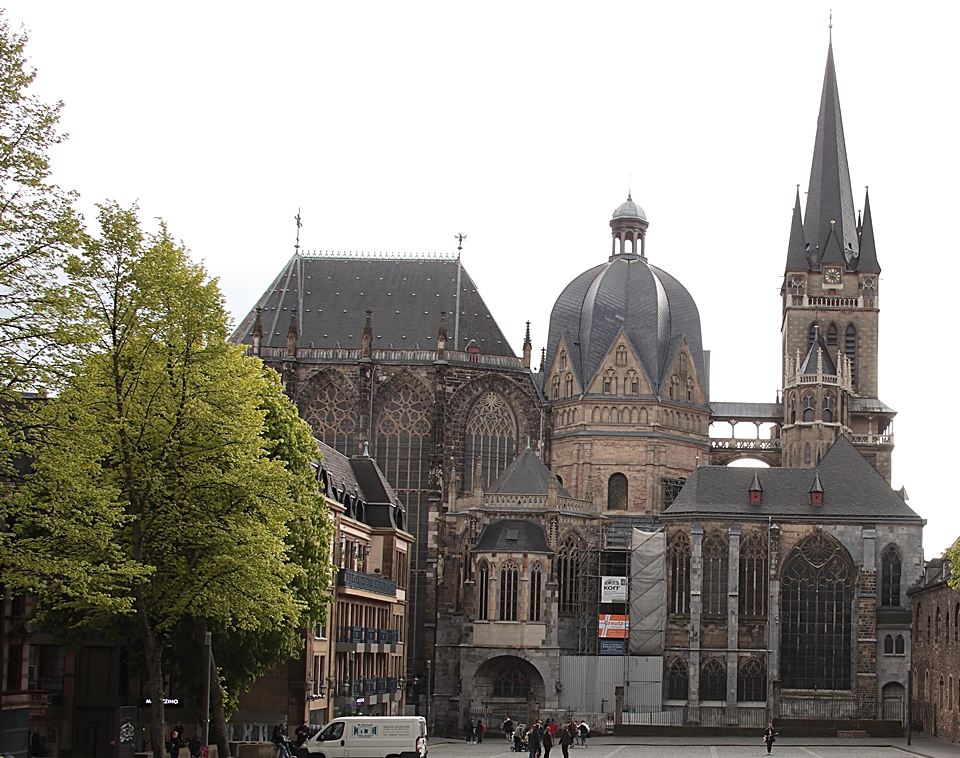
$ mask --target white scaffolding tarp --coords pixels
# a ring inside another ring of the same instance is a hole
[[[633,655],[658,656],[662,654],[664,645],[666,610],[666,540],[664,531],[648,532],[633,528],[631,563],[629,652]]]

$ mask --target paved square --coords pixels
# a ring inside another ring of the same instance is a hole
[[[686,744],[651,745],[605,745],[595,744],[585,749],[571,750],[571,758],[761,758],[767,755],[765,747],[758,736],[756,746],[746,745],[708,745]],[[859,745],[815,745],[810,747],[778,743],[771,754],[780,758],[906,758],[911,754],[895,747],[884,747],[867,744]],[[429,748],[430,758],[464,758],[469,755],[478,758],[526,758],[527,754],[510,752],[499,739],[479,745],[449,742],[431,743]],[[562,752],[558,749],[553,749],[550,758],[562,758]]]

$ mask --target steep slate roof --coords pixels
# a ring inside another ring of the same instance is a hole
[[[575,278],[561,293],[551,313],[546,366],[552,366],[562,334],[568,350],[568,358],[583,389],[594,377],[622,328],[638,354],[638,358],[649,380],[657,392],[669,367],[670,349],[676,350],[677,342],[672,342],[673,337],[685,337],[698,375],[706,390],[708,386],[707,366],[702,344],[699,313],[692,296],[675,278],[638,256],[614,256],[611,260],[592,268]]]
[[[294,255],[252,309],[240,322],[231,339],[237,344],[252,344],[252,331],[258,305],[262,309],[263,347],[286,347],[291,313],[296,308],[298,327],[298,347],[361,348],[366,309],[373,310],[373,349],[436,349],[441,310],[447,310],[448,349],[463,350],[470,340],[475,340],[483,354],[514,356],[512,349],[477,290],[476,285],[458,259],[437,259],[341,258]],[[457,316],[457,275],[460,279],[460,308]],[[459,340],[454,341],[459,326]]]
[[[402,507],[396,494],[373,459],[364,455],[355,456],[348,458],[322,441],[317,440],[321,455],[320,470],[326,472],[330,491],[324,494],[340,503],[339,489],[363,502],[363,522],[372,527],[405,528]]]
[[[553,552],[548,545],[546,532],[542,524],[527,520],[499,520],[485,526],[476,545],[470,552],[510,552],[549,553]]]
[[[836,375],[837,371],[836,366],[829,352],[826,341],[817,328],[815,338],[809,348],[804,360],[801,365],[800,373],[804,375],[818,374],[818,361],[822,370],[821,373],[827,375]]]
[[[548,494],[548,488],[551,475],[549,471],[537,455],[531,448],[527,447],[506,469],[494,483],[485,491],[489,494],[533,494],[544,495]],[[569,497],[569,493],[558,483],[557,492],[560,496]]]
[[[901,498],[845,437],[839,437],[816,468],[780,468],[758,469],[714,466],[701,466],[695,470],[673,503],[660,515],[663,521],[689,520],[694,518],[743,520],[775,518],[787,520],[806,520],[828,522],[896,521],[919,524],[924,522]],[[763,490],[762,503],[755,505],[749,504],[749,492],[756,476]],[[823,505],[810,504],[810,490],[819,477],[823,490]]]
[[[822,263],[842,264],[850,271],[879,273],[871,218],[867,214],[860,228],[857,223],[846,150],[832,44],[832,40],[829,45],[820,105],[806,205],[801,224],[798,193],[793,216],[785,270],[819,270]]]

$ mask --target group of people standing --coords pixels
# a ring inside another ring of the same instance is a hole
[[[579,740],[582,747],[586,747],[587,739],[590,733],[589,725],[584,720],[578,725],[574,719],[567,723],[560,723],[551,718],[542,721],[538,720],[528,729],[523,725],[516,726],[508,715],[503,722],[503,730],[508,741],[513,741],[515,752],[529,751],[529,758],[549,758],[552,748],[559,743],[564,757],[568,758],[568,749]]]
[[[465,725],[466,736],[465,741],[468,743],[474,743],[481,744],[486,727],[481,719],[475,721],[471,717]]]

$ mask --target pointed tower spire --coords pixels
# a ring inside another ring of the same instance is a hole
[[[539,373],[543,374],[545,371],[545,362],[546,348],[542,346],[541,351],[541,358],[540,362]]]
[[[816,270],[825,251],[827,241],[832,229],[849,269],[856,269],[860,243],[857,238],[855,213],[846,152],[832,44],[832,32],[828,50],[808,193],[804,218],[804,237],[810,245],[811,268]]]
[[[800,192],[798,183],[797,188],[787,255],[786,270],[791,271],[806,270],[811,266],[808,259],[803,230],[803,223],[800,206]]]
[[[860,242],[860,256],[857,271],[869,273],[880,273],[881,269],[878,262],[869,197],[869,187],[867,187],[862,220]]]
[[[523,368],[530,369],[531,367],[531,361],[532,345],[530,335],[530,322],[529,319],[526,323],[526,331],[523,346],[523,363],[522,361]]]

